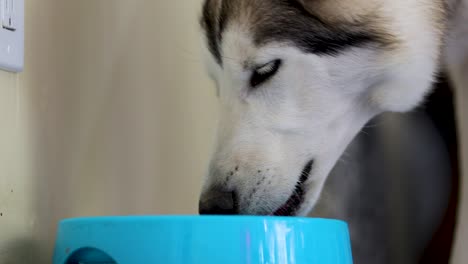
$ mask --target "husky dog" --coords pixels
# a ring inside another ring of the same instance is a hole
[[[461,25],[468,25],[464,10],[468,11],[467,0],[221,0],[206,0],[203,6],[201,18],[204,46],[204,56],[208,72],[216,84],[220,103],[220,117],[216,145],[202,192],[199,210],[201,214],[248,214],[253,215],[304,216],[310,213],[317,203],[329,174],[349,144],[368,121],[384,112],[406,112],[421,104],[430,91],[437,73],[446,65],[454,73],[460,68],[450,68],[454,60],[459,66],[462,56],[447,52],[447,47],[464,55],[468,37],[463,37]]]

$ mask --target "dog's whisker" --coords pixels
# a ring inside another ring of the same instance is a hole
[[[358,133],[363,134],[365,135],[368,136],[371,134],[368,132],[364,129],[363,129]]]

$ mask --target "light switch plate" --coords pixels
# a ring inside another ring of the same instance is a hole
[[[22,72],[24,65],[24,0],[0,0],[0,16],[1,21],[0,25],[0,69],[13,72]]]

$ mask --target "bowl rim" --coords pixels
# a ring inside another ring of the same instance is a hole
[[[164,222],[170,221],[175,222],[179,221],[188,222],[200,222],[207,221],[211,223],[214,221],[220,223],[224,221],[230,224],[237,221],[240,222],[285,222],[291,224],[297,223],[320,224],[329,224],[344,225],[348,226],[348,223],[342,220],[327,218],[301,217],[268,216],[260,216],[238,215],[229,216],[215,215],[206,216],[194,215],[122,215],[120,216],[117,215],[113,216],[86,216],[71,218],[66,218],[59,221],[59,224],[90,223],[115,222],[117,223],[136,222],[149,222],[153,221]]]

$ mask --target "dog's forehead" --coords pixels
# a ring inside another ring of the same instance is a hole
[[[301,0],[206,0],[204,4],[201,19],[201,25],[206,37],[206,42],[210,51],[218,63],[222,66],[222,49],[226,30],[229,28],[244,32],[251,36],[253,45],[259,47],[272,42],[284,42],[293,45],[307,53],[335,55],[350,47],[372,43],[387,44],[389,38],[383,30],[379,31],[375,24],[370,23],[371,17],[361,16],[360,20],[347,20],[343,15],[343,20],[335,23],[327,23],[323,18],[310,11]]]

